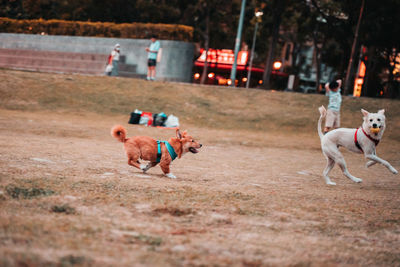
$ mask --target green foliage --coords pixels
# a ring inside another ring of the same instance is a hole
[[[133,38],[142,39],[147,38],[152,34],[157,34],[159,39],[163,39],[185,41],[192,42],[193,34],[193,27],[183,25],[165,24],[137,23],[129,23],[117,24],[113,23],[91,22],[70,21],[58,20],[17,20],[6,18],[0,18],[0,32],[17,33],[24,33],[39,34],[43,33],[51,35],[93,36],[100,37]]]

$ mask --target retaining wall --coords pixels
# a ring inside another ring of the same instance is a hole
[[[18,34],[0,33],[0,66],[4,67],[35,70],[52,72],[81,73],[103,75],[107,58],[116,43],[121,44],[121,53],[120,72],[121,76],[132,77],[145,77],[147,73],[147,53],[144,49],[150,45],[150,40],[144,39],[105,38],[91,37],[59,36],[24,34]],[[157,65],[157,79],[162,80],[186,82],[190,82],[191,80],[194,52],[194,44],[178,41],[160,40],[162,51],[162,56],[161,60]]]

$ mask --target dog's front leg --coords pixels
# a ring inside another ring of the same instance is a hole
[[[371,160],[366,163],[366,167],[368,168],[376,164],[377,162],[373,160]],[[376,155],[376,150],[374,149],[372,153],[368,152],[364,153],[364,154],[367,159],[367,155],[372,154],[372,155]]]
[[[160,166],[161,168],[164,173],[168,178],[174,179],[178,178],[175,175],[170,172],[169,164],[162,162],[161,161]]]
[[[372,160],[370,162],[369,160],[366,164],[367,169],[368,168],[376,164],[377,162]]]
[[[393,174],[398,174],[398,172],[390,163],[385,160],[384,160],[373,154],[372,154],[365,155],[366,158],[381,164],[388,168]],[[373,165],[372,163],[370,166]]]

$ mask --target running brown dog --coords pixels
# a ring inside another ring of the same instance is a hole
[[[175,179],[177,177],[171,173],[169,165],[176,157],[181,158],[186,152],[197,153],[202,146],[203,145],[197,142],[185,131],[181,134],[179,129],[176,130],[176,137],[172,137],[167,141],[159,141],[147,136],[137,136],[129,138],[126,138],[127,130],[121,125],[116,125],[111,130],[111,135],[120,141],[124,143],[124,147],[128,158],[128,164],[137,168],[145,172],[159,163],[162,170],[167,177]],[[146,165],[140,163],[139,159],[150,162]]]

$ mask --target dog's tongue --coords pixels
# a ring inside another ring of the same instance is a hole
[[[198,153],[198,150],[192,147],[190,147],[189,150],[193,153]]]

